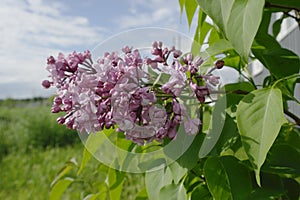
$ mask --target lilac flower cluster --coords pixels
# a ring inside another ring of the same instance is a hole
[[[206,74],[200,74],[200,65],[204,62],[200,57],[194,58],[192,54],[187,54],[182,57],[182,52],[173,47],[169,48],[163,47],[162,42],[153,42],[152,47],[152,52],[153,58],[143,58],[138,50],[125,46],[122,50],[123,54],[118,54],[118,52],[106,53],[94,63],[91,57],[91,53],[88,51],[81,53],[74,52],[65,57],[61,52],[56,59],[52,55],[47,59],[47,69],[50,73],[50,80],[45,80],[41,83],[46,89],[52,86],[57,88],[57,94],[53,102],[52,113],[64,112],[66,114],[57,119],[59,124],[64,124],[69,128],[88,133],[99,131],[105,128],[117,127],[117,131],[125,132],[126,138],[141,145],[152,140],[161,140],[167,137],[171,139],[175,138],[179,125],[183,125],[187,134],[197,134],[201,121],[197,118],[192,119],[189,115],[185,106],[180,101],[180,97],[186,88],[190,88],[201,104],[204,103],[206,98],[209,94],[207,83],[216,86],[219,82],[219,77],[214,76],[210,73]],[[156,80],[161,73],[167,74],[169,78],[162,84],[155,84],[152,80]],[[220,69],[225,64],[218,60],[213,69]],[[155,74],[149,74],[149,67]]]

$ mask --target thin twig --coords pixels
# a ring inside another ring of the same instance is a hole
[[[287,9],[300,11],[298,8],[290,7],[292,6],[280,5],[272,4],[268,2],[266,2],[265,7],[270,8],[278,8]]]
[[[285,109],[284,108],[284,113],[288,116],[294,120],[297,125],[300,125],[300,118],[294,114],[289,111]]]

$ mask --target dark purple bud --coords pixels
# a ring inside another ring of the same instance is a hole
[[[156,48],[154,48],[151,53],[154,55],[160,55],[161,54],[161,50]]]
[[[218,60],[217,62],[216,60],[215,67],[218,69],[224,68],[223,67],[225,63],[223,60]]]
[[[198,72],[198,68],[194,66],[191,66],[190,72],[192,76],[193,75],[196,74]]]
[[[124,46],[122,49],[122,50],[125,54],[133,52],[132,51],[132,46],[131,48],[128,46]]]
[[[54,104],[51,110],[52,113],[57,113],[61,111],[61,108],[59,106],[55,105]]]
[[[51,56],[47,58],[47,64],[54,64],[55,62],[55,58],[52,56]]]
[[[174,58],[177,58],[182,55],[182,52],[179,50],[174,50],[173,55]]]
[[[58,97],[55,97],[54,99],[54,103],[58,105],[61,105],[62,103],[62,98]]]
[[[72,100],[70,99],[65,99],[64,98],[63,103],[68,105],[72,105]]]
[[[151,64],[152,60],[149,58],[147,58],[144,60],[145,64]]]
[[[69,129],[73,129],[74,121],[74,119],[70,120],[68,120],[66,124],[66,127]]]
[[[42,86],[47,89],[50,88],[51,84],[52,83],[48,80],[44,80],[42,83]]]
[[[85,50],[87,51],[84,51],[84,57],[90,59],[91,59],[91,54],[89,50]]]
[[[57,119],[57,123],[60,124],[64,124],[65,122],[65,118],[64,117],[60,117]]]
[[[155,60],[157,62],[164,62],[164,59],[161,57],[156,57]]]
[[[169,52],[168,48],[164,48],[162,52],[163,55],[167,54]]]

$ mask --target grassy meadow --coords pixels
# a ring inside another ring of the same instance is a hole
[[[69,130],[64,127],[56,123],[57,115],[50,113],[51,100],[35,98],[37,99],[19,100],[15,100],[9,99],[0,101],[0,199],[13,200],[23,199],[38,200],[49,199],[50,190],[50,186],[56,175],[66,162],[72,160],[73,163],[80,163],[84,147],[79,138],[76,131]],[[76,177],[76,165],[66,176],[74,177],[78,180],[71,185],[64,194],[62,199],[82,199],[88,194],[93,193],[97,193],[97,186],[103,182],[97,170],[101,164],[93,158],[87,165],[79,177]],[[122,192],[122,199],[133,199],[138,192],[138,189],[142,187],[142,178],[138,175],[128,175],[125,181],[125,186]]]

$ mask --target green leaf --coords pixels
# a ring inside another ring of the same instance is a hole
[[[211,1],[203,0],[197,0],[198,3],[205,13],[210,16],[210,17],[214,22],[220,29],[224,34],[225,36],[226,29],[225,31],[226,27],[231,11],[232,7],[234,3],[234,0],[225,0],[227,1],[221,0],[209,0]]]
[[[237,106],[242,98],[245,96],[241,94],[230,93],[226,95],[227,106],[226,107],[226,112],[230,117],[235,119],[236,118],[236,114]]]
[[[237,109],[237,123],[238,127],[241,137],[244,148],[255,171],[257,183],[260,185],[260,169],[266,158],[267,154],[274,142],[280,130],[282,124],[286,122],[286,120],[283,111],[283,105],[281,91],[278,89],[271,88],[269,89],[262,89],[253,91],[244,97],[240,102]]]
[[[202,12],[199,13],[198,21],[198,25],[195,32],[194,36],[194,40],[192,46],[192,51],[193,55],[198,55],[201,50],[202,46],[204,42],[204,40],[208,34],[211,29],[212,29],[212,25],[204,21],[203,23],[203,17],[205,21],[206,14]]]
[[[179,0],[180,10],[180,12],[181,16],[184,8],[185,2],[185,0]]]
[[[230,16],[226,25],[226,35],[228,39],[232,44],[236,51],[238,52],[245,62],[247,63],[250,50],[255,36],[258,30],[260,23],[262,19],[263,10],[265,2],[264,0],[235,0],[230,13]]]
[[[203,70],[203,67],[211,67],[214,63],[214,62],[217,58],[214,57],[217,55],[224,54],[222,53],[229,50],[233,50],[233,48],[231,44],[228,40],[224,39],[221,39],[211,45],[204,51],[199,53],[199,56],[208,60],[203,64],[201,66]]]
[[[253,42],[255,36],[258,30],[262,17],[265,0],[209,0],[211,1],[203,0],[197,0],[199,5],[207,15],[209,15],[214,22],[220,29],[220,30],[229,41],[245,62],[247,62],[251,46]]]
[[[91,133],[88,138],[85,144],[85,148],[83,154],[83,158],[81,162],[81,164],[77,173],[78,176],[82,171],[87,163],[92,157],[92,154],[96,152],[101,146],[101,145],[106,139],[107,138],[102,135],[104,134],[109,135],[115,132],[115,130],[113,129],[105,129],[96,133]]]
[[[295,74],[299,74],[300,64],[300,60],[298,56],[290,50],[282,48],[275,38],[267,34],[259,32],[255,39],[255,41],[252,47],[252,51],[255,56],[270,72],[274,76],[278,79]]]
[[[51,184],[51,187],[53,187],[57,182],[59,180],[69,172],[75,167],[77,167],[77,161],[76,163],[75,159],[71,159],[70,161],[66,162],[64,167],[57,173],[54,179]]]
[[[213,200],[213,199],[206,185],[202,184],[200,184],[196,186],[193,190],[191,194],[191,200]]]
[[[227,84],[224,86],[226,91],[227,92],[233,92],[237,94],[245,94],[254,90],[255,90],[255,87],[249,82],[237,82],[239,83],[233,83]]]
[[[281,28],[281,26],[282,22],[284,18],[282,16],[281,18],[275,21],[272,27],[273,37],[275,37],[275,39],[280,32]]]
[[[96,200],[100,199],[101,194],[99,193],[95,193],[97,194],[90,194],[86,196],[83,200]]]
[[[197,10],[198,5],[196,1],[197,0],[185,0],[185,8],[188,22],[189,28],[191,25],[192,21],[195,14],[196,8]]]
[[[135,199],[136,200],[148,200],[148,197],[147,192],[145,186],[137,195]]]
[[[282,184],[282,180],[279,175],[274,174],[262,173],[261,176],[261,187],[256,187],[252,192],[249,198],[247,199],[262,199],[260,200],[269,199],[282,199],[283,196],[285,192]]]
[[[160,191],[159,194],[159,200],[167,200],[165,199],[172,200],[183,200],[187,199],[187,195],[186,194],[185,189],[182,183],[180,184],[173,184],[175,183],[168,185],[163,187]]]
[[[225,123],[220,136],[212,151],[211,152],[212,155],[219,155],[226,150],[231,147],[238,141],[239,137],[237,126],[233,119],[228,115],[226,115]]]
[[[299,200],[300,196],[300,184],[298,182],[293,179],[287,179],[287,178],[282,180],[284,187],[287,192],[287,195],[290,200]]]
[[[295,9],[300,9],[300,4],[299,0],[287,0],[289,1],[283,0],[268,0],[266,1],[272,5],[278,6],[282,6],[284,9],[284,7],[288,7],[290,10],[294,8],[294,9],[297,8]]]
[[[290,50],[282,48],[275,49],[271,47],[259,46],[254,46],[252,49],[255,56],[268,68],[272,75],[279,79],[288,76],[295,74],[299,72],[300,64],[300,60],[298,56]]]
[[[214,198],[215,199],[226,199],[230,200],[237,199],[245,199],[251,193],[252,187],[251,179],[250,174],[247,168],[239,162],[239,160],[232,156],[225,156],[223,157],[209,157],[205,163],[204,168],[204,173],[208,186],[209,190]]]
[[[203,135],[205,134],[197,134],[196,136],[188,148],[180,157],[176,162],[181,166],[184,168],[191,169],[195,167],[196,166],[199,159],[198,154],[205,136]]]
[[[59,181],[55,184],[51,190],[50,195],[50,200],[60,200],[62,195],[68,187],[70,184],[74,182],[74,179],[72,178],[66,177],[68,178],[65,178]]]
[[[123,186],[125,174],[121,172],[111,168],[109,168],[107,176],[106,183],[109,189],[109,198],[115,200],[116,200],[120,199]]]
[[[291,146],[286,144],[278,144],[273,146],[270,150],[270,152],[266,160],[266,161],[262,167],[262,171],[265,171],[271,173],[281,174],[283,175],[288,174],[296,176],[300,176],[300,152]]]
[[[224,95],[225,96],[220,96],[218,100],[215,105],[214,109],[212,113],[212,118],[209,129],[202,144],[198,154],[199,158],[203,158],[207,156],[209,154],[216,144],[220,137],[224,126],[226,115],[226,96]]]
[[[215,56],[215,55],[223,53],[223,52],[228,50],[233,49],[233,47],[229,41],[224,39],[222,39],[217,42],[211,45],[203,52],[201,52],[200,56],[204,58],[209,57]]]
[[[172,174],[173,178],[175,184],[178,184],[182,177],[187,173],[188,169],[183,167],[176,162],[173,162],[172,164],[167,167],[169,167]]]
[[[239,70],[240,69],[242,65],[241,61],[241,57],[232,49],[233,50],[229,50],[223,53],[227,56],[222,60],[225,62],[225,65]]]
[[[173,177],[171,172],[169,168],[168,167],[166,168],[162,168],[154,171],[148,172],[146,172],[145,177],[145,181],[147,193],[150,200],[157,200],[159,197],[159,193],[160,189],[167,185],[171,184],[172,182]]]

